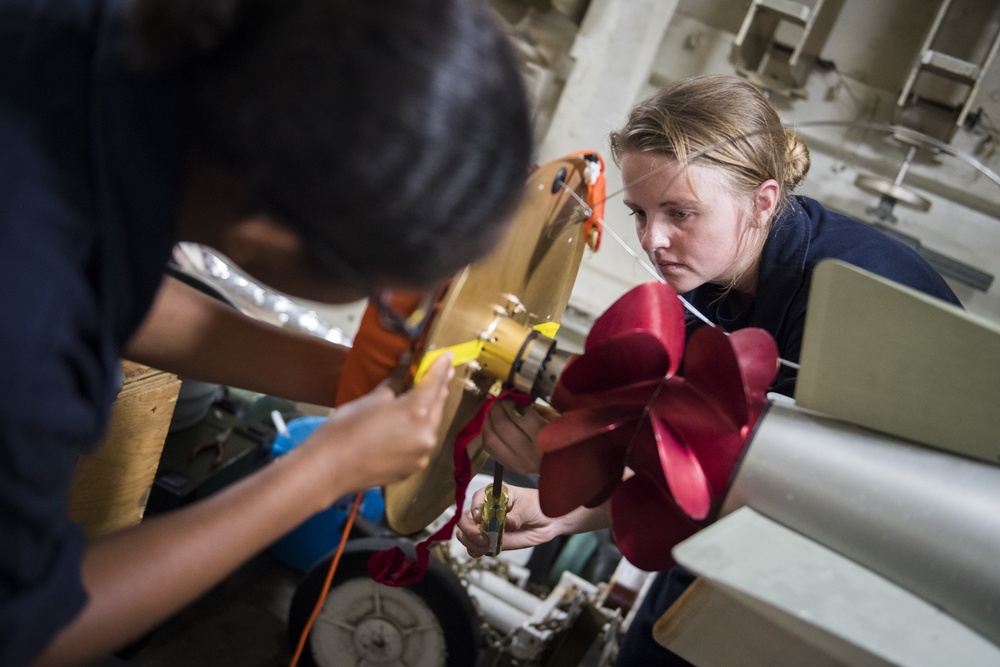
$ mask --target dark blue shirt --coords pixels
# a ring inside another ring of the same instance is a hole
[[[868,225],[841,214],[830,211],[812,198],[794,196],[785,211],[773,224],[761,256],[755,299],[745,307],[737,307],[738,300],[732,296],[722,297],[725,289],[714,285],[704,285],[684,295],[699,311],[728,331],[751,327],[765,329],[775,338],[782,359],[795,363],[799,361],[809,292],[813,273],[817,264],[824,259],[835,258],[943,300],[960,306],[959,300],[941,276],[911,248]],[[771,390],[791,396],[794,390],[796,373],[794,369],[783,365]],[[703,324],[701,320],[688,313],[688,334]]]
[[[66,517],[67,491],[77,459],[101,441],[120,382],[119,359],[122,347],[148,310],[170,252],[185,148],[184,123],[176,101],[184,98],[181,78],[138,73],[129,66],[122,2],[87,0],[0,0],[0,399],[0,665],[25,665],[81,610],[87,599],[79,578],[84,536]]]
[[[775,338],[782,359],[797,363],[800,354],[810,287],[814,269],[821,260],[835,258],[956,305],[961,304],[943,278],[911,248],[861,222],[826,209],[817,201],[796,195],[773,225],[761,255],[755,299],[746,306],[719,286],[705,285],[682,295],[712,321],[729,332],[750,326],[765,329]],[[634,617],[621,647],[617,663],[622,666],[651,665],[689,667],[689,663],[657,643],[652,634],[653,625],[694,580],[694,575],[683,567],[657,574]],[[783,364],[770,390],[790,396],[794,394],[796,370]],[[687,321],[688,333],[706,324],[689,312]]]

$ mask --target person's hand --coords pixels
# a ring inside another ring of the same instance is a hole
[[[535,473],[539,471],[542,453],[537,444],[538,433],[547,423],[557,415],[554,410],[538,405],[533,405],[525,408],[509,400],[502,400],[493,405],[488,414],[482,433],[482,446],[495,460],[506,468],[522,474]]]
[[[454,373],[451,363],[451,354],[443,354],[430,368],[418,384],[405,393],[397,395],[393,388],[394,378],[386,380],[369,393],[336,409],[306,442],[309,447],[326,447],[329,474],[338,478],[338,486],[343,487],[345,482],[355,490],[388,484],[402,479],[427,466],[438,441],[438,431],[448,390],[448,382]]]
[[[508,508],[502,543],[503,550],[513,550],[529,547],[549,541],[559,534],[557,520],[545,516],[539,509],[538,490],[513,486],[508,486]],[[470,556],[477,558],[485,555],[489,546],[488,536],[480,530],[485,488],[474,493],[470,508],[463,512],[457,526],[456,537],[467,549]]]

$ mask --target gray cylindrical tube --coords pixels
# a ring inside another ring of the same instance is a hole
[[[773,404],[761,418],[721,510],[724,515],[746,505],[861,564],[937,606],[992,641],[1000,645],[1000,467],[918,445],[789,406]]]

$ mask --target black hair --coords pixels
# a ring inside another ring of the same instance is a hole
[[[133,0],[141,55],[147,65],[190,67],[195,74],[193,108],[195,150],[251,179],[260,207],[317,244],[369,281],[379,278],[421,285],[450,274],[489,251],[520,199],[531,161],[531,135],[528,104],[516,56],[485,0]]]

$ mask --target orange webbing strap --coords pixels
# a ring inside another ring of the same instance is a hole
[[[595,164],[592,174],[588,169],[586,204],[591,208],[592,214],[584,223],[584,230],[589,247],[595,252],[599,249],[601,240],[604,215],[604,207],[606,196],[605,164],[600,154],[591,150],[581,150],[570,154],[570,156],[582,156]],[[592,156],[597,160],[591,160]]]
[[[410,348],[410,340],[405,334],[385,329],[379,321],[377,306],[371,301],[363,315],[352,346],[346,356],[342,370],[335,402],[338,406],[367,394],[392,373],[399,361],[400,355]],[[393,292],[392,303],[397,312],[410,312],[418,306],[423,295],[419,292]]]

